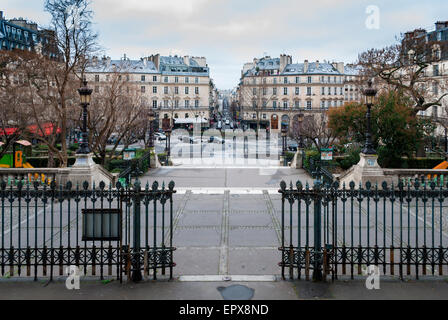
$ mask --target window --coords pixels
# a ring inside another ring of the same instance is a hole
[[[185,102],[185,108],[189,108],[190,104],[190,101],[189,100],[185,100],[184,104]]]
[[[164,94],[168,94],[168,87],[165,86],[164,89]]]
[[[187,77],[185,77],[185,83],[189,83],[189,78]]]
[[[199,93],[199,87],[195,87],[195,94],[198,95]]]
[[[284,87],[283,93],[284,95],[288,95],[288,88],[286,87]]]
[[[433,85],[433,91],[434,95],[438,95],[438,86],[437,82],[434,82]]]
[[[307,101],[307,109],[310,110],[312,109],[312,101]]]
[[[277,107],[277,101],[274,100],[273,103],[273,108],[276,109]]]
[[[187,94],[188,96],[189,92],[189,87],[185,87],[185,94]]]
[[[288,84],[288,78],[286,77],[284,77],[284,84]]]
[[[198,84],[199,83],[199,79],[197,76],[195,79],[195,83]]]
[[[99,75],[95,75],[95,82],[99,82],[100,80],[100,76]]]
[[[331,87],[328,87],[328,95],[331,95]]]
[[[312,88],[311,87],[307,87],[307,95],[310,96],[312,95]]]
[[[156,95],[157,91],[157,86],[153,86],[153,93],[155,93]]]
[[[288,101],[283,101],[283,107],[284,109],[288,109],[289,104]]]
[[[263,119],[267,119],[267,115],[265,114],[263,114],[262,117]]]
[[[325,101],[321,101],[321,108],[324,109],[326,108],[326,105]]]
[[[175,83],[178,83],[179,81],[179,79],[176,75],[175,79]]]
[[[273,81],[274,84],[277,84],[277,78],[274,78]]]
[[[157,82],[157,76],[153,76],[153,82]]]
[[[110,75],[106,75],[106,81],[109,82],[110,80]]]
[[[164,82],[166,83],[170,82],[168,80],[168,77],[164,77]]]
[[[168,100],[164,100],[163,102],[164,108],[168,108],[169,102]]]
[[[337,95],[337,87],[334,87],[334,95]]]
[[[439,65],[434,65],[433,68],[433,75],[435,76],[439,76]]]
[[[267,95],[267,88],[263,88],[263,94],[264,96]]]
[[[300,101],[298,100],[295,101],[295,106],[296,108],[300,108]]]
[[[295,95],[300,95],[300,89],[301,88],[297,87],[295,89]]]
[[[145,82],[146,80],[146,78],[143,74],[141,77],[141,82]]]
[[[99,86],[95,86],[95,93],[99,93],[100,91],[100,90]]]
[[[175,100],[175,107],[176,109],[179,108],[179,100]]]
[[[325,95],[325,87],[322,87],[322,95]]]
[[[152,102],[154,110],[155,108],[156,110],[158,103],[158,101],[157,100],[153,100]]]
[[[307,83],[312,83],[312,78],[310,75],[307,79]]]
[[[179,94],[179,87],[175,87],[174,90],[175,88],[175,94]]]
[[[146,87],[145,86],[141,86],[141,93],[145,93],[146,89]]]
[[[300,77],[296,77],[295,80],[296,85],[297,84],[300,83]]]
[[[255,88],[253,88],[253,94],[254,96],[257,95],[257,89]]]
[[[199,100],[195,100],[195,108],[199,108]]]
[[[277,95],[277,88],[273,88],[273,95]]]

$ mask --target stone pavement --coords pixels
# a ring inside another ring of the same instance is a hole
[[[232,283],[226,282],[181,282],[177,281],[143,282],[139,284],[127,283],[120,284],[118,281],[104,282],[97,280],[82,281],[80,290],[68,291],[65,286],[65,281],[61,280],[50,283],[18,280],[0,280],[0,300],[25,299],[64,300],[83,300],[87,299],[110,300],[223,300],[222,289],[237,285],[251,292],[249,296],[253,300],[316,300],[320,299],[329,300],[381,300],[400,299],[425,300],[448,299],[448,281],[425,280],[404,282],[397,280],[388,279],[381,281],[381,289],[372,291],[365,288],[365,284],[362,279],[322,283],[304,282],[306,281],[245,282]],[[226,295],[227,300],[233,296]]]
[[[280,271],[278,264],[281,260],[279,251],[281,232],[279,219],[281,219],[281,197],[278,191],[281,180],[295,183],[300,179],[303,183],[312,181],[303,171],[286,168],[222,168],[216,169],[162,168],[151,172],[149,176],[142,177],[142,185],[155,180],[167,183],[171,180],[175,181],[177,193],[175,201],[174,245],[177,249],[175,253],[175,261],[177,265],[174,271],[176,276],[187,275],[279,275]]]

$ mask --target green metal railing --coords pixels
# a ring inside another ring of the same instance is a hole
[[[115,276],[121,280],[124,273],[138,282],[140,274],[156,277],[158,269],[163,275],[168,268],[171,278],[174,265],[173,259],[173,205],[174,183],[170,182],[167,187],[156,182],[150,187],[148,183],[143,190],[138,180],[134,185],[123,187],[119,182],[115,188],[102,182],[98,187],[94,185],[90,187],[87,182],[74,188],[70,182],[64,187],[58,186],[53,182],[50,186],[20,182],[15,186],[7,185],[5,181],[0,181],[0,190],[1,235],[0,242],[0,273],[3,277],[32,276],[36,280],[40,277],[48,277],[52,279],[55,274],[63,275],[65,267],[76,266],[86,275]],[[87,212],[97,214],[88,221]],[[87,232],[96,233],[95,237],[86,236]],[[112,214],[120,214],[114,223]],[[112,229],[118,230],[112,238]]]
[[[448,236],[445,229],[448,224],[446,213],[448,186],[428,180],[423,183],[418,179],[410,183],[400,182],[396,184],[383,183],[379,186],[369,183],[356,189],[354,184],[340,186],[337,182],[330,185],[321,185],[319,181],[311,188],[308,184],[304,187],[300,181],[288,188],[285,182],[281,182],[282,208],[282,260],[280,264],[283,278],[287,269],[291,278],[304,276],[309,279],[319,280],[331,275],[334,280],[339,275],[361,275],[366,267],[372,265],[379,266],[383,274],[404,276],[443,275],[448,264]]]

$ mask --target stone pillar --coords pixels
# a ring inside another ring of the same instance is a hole
[[[377,182],[380,187],[382,182],[386,181],[387,183],[391,183],[391,178],[384,175],[383,169],[379,166],[378,161],[378,155],[371,155],[360,153],[360,162],[356,165],[355,165],[351,171],[351,173],[345,176],[341,179],[341,183],[344,182],[348,185],[352,180],[357,186],[361,183],[364,187],[367,181],[371,182],[374,186]]]
[[[108,187],[109,183],[114,183],[114,176],[108,172],[103,168],[99,165],[95,164],[93,160],[93,154],[77,154],[75,164],[70,169],[67,179],[69,182],[70,180],[75,187],[78,183],[81,187],[84,182],[89,182],[89,187],[90,189],[95,181],[96,188],[102,180]]]

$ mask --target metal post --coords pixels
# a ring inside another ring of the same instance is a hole
[[[140,183],[137,179],[134,186],[134,210],[133,233],[133,263],[132,282],[138,282],[142,280],[141,266],[140,261]]]
[[[314,252],[315,250],[314,259],[313,281],[323,281],[322,270],[322,255],[321,232],[321,199],[322,197],[320,193],[320,189],[321,185],[319,180],[317,180],[314,186],[315,197],[314,200]]]

